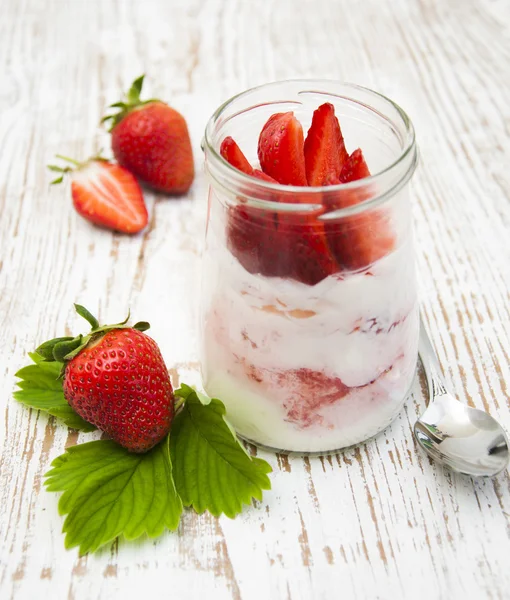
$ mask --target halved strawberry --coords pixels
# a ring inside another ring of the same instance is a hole
[[[303,186],[307,184],[305,167],[304,150],[304,139],[302,126],[292,112],[278,113],[271,116],[262,129],[258,144],[258,156],[262,170],[281,184]]]
[[[390,227],[386,213],[380,209],[363,212],[359,214],[343,218],[336,222],[326,222],[325,229],[330,249],[341,267],[347,270],[359,270],[365,268],[393,250],[395,243],[395,239]],[[370,173],[361,150],[357,149],[349,157],[342,170],[339,180],[332,183],[346,183],[368,177]],[[332,198],[327,198],[325,202],[330,210],[349,207],[368,199],[370,193],[368,189],[359,190],[341,190]]]
[[[362,151],[358,148],[349,156],[343,165],[339,177],[340,183],[345,183],[365,178],[371,175],[363,155]]]
[[[228,136],[222,142],[220,149],[221,156],[234,167],[246,174],[252,175],[254,170],[237,144],[232,137]]]
[[[330,180],[339,178],[342,168],[348,157],[339,123],[335,115],[335,110],[333,104],[325,103],[314,112],[311,126],[304,143],[304,149],[307,183],[311,186],[317,186],[328,185]]]
[[[66,173],[71,173],[71,190],[74,207],[79,214],[94,224],[114,230],[126,233],[137,233],[147,225],[148,215],[142,192],[136,178],[126,169],[118,165],[96,157],[82,163],[63,157],[57,156],[75,166],[62,167],[53,165],[48,167],[52,170],[62,174],[51,183],[60,183]]]

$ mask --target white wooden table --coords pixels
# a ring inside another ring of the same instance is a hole
[[[417,449],[410,430],[425,401],[418,381],[404,411],[382,436],[343,454],[311,460],[259,452],[273,466],[272,491],[235,521],[187,512],[177,533],[135,543],[121,541],[95,555],[79,558],[76,550],[65,551],[56,495],[44,491],[41,478],[63,447],[94,438],[94,434],[78,434],[16,404],[11,397],[15,373],[26,361],[25,353],[43,340],[77,329],[71,303],[79,300],[108,323],[124,316],[129,306],[136,319],[148,318],[174,378],[198,384],[196,308],[206,197],[200,142],[207,118],[218,104],[238,91],[273,79],[319,76],[361,83],[391,96],[408,111],[416,127],[422,159],[413,186],[422,303],[438,352],[459,395],[473,406],[485,408],[510,430],[509,392],[510,320],[510,205],[510,4],[505,0],[261,0],[0,0],[0,399],[0,598],[100,599],[149,597],[185,599],[462,599],[510,599],[510,480],[508,472],[493,480],[476,481],[451,474],[429,462]],[[56,152],[84,158],[109,140],[97,125],[106,108],[139,73],[147,73],[147,92],[167,100],[184,113],[191,127],[198,175],[189,196],[175,201],[147,194],[151,225],[143,235],[131,238],[96,229],[75,214],[67,189],[50,189],[46,166]]]

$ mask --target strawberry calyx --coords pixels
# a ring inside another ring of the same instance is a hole
[[[107,108],[114,109],[120,109],[116,112],[108,115],[102,118],[101,123],[105,123],[111,121],[109,129],[110,133],[119,122],[130,112],[145,105],[156,102],[162,102],[158,99],[153,98],[142,101],[140,98],[140,94],[142,90],[145,73],[139,77],[135,79],[130,88],[124,95],[124,98],[120,101],[112,104]]]
[[[83,169],[93,162],[110,162],[101,155],[102,149],[97,154],[84,161],[78,161],[72,158],[57,154],[56,158],[63,161],[68,164],[64,166],[56,165],[52,164],[47,166],[49,170],[60,174],[57,178],[51,181],[51,185],[62,183],[65,175],[69,173]]]
[[[91,327],[91,331],[86,335],[80,334],[75,337],[70,336],[55,338],[45,342],[36,348],[35,352],[42,357],[45,362],[63,362],[64,366],[81,352],[89,345],[97,342],[105,335],[109,332],[115,329],[125,329],[130,317],[130,312],[125,320],[119,323],[111,325],[100,325],[99,321],[83,306],[78,304],[74,304],[77,313],[89,323]],[[150,328],[150,323],[142,321],[129,328],[143,332]]]

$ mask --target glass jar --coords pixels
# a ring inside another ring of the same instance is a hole
[[[416,167],[417,155],[413,126],[404,111],[386,97],[365,88],[332,81],[282,81],[251,89],[227,101],[214,114],[207,125],[204,144],[206,170],[209,180],[207,234],[203,262],[201,366],[206,394],[223,400],[230,420],[241,437],[260,445],[284,451],[326,453],[361,442],[386,428],[402,408],[416,371],[419,322],[414,266],[411,208],[407,184]],[[360,146],[373,176],[349,183],[320,187],[284,186],[246,176],[222,159],[218,150],[225,136],[232,136],[256,168],[258,135],[273,113],[293,111],[307,132],[314,110],[325,102],[333,103],[349,153]]]

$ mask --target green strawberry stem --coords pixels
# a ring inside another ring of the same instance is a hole
[[[65,155],[56,154],[56,158],[69,162],[77,167],[83,166],[81,165],[84,163],[81,163],[78,161],[69,157],[63,156]]]
[[[102,148],[96,154],[86,160],[81,162],[66,156],[58,154],[55,155],[57,159],[70,163],[74,166],[67,165],[63,166],[50,164],[46,166],[50,171],[62,174],[51,182],[51,185],[58,184],[62,182],[65,174],[78,170],[95,161],[107,162],[109,160],[102,156]]]
[[[130,311],[124,321],[116,324],[100,326],[99,321],[83,306],[78,304],[74,304],[77,313],[88,322],[91,327],[91,331],[86,335],[81,334],[75,337],[65,337],[55,338],[40,345],[35,351],[46,362],[61,362],[65,364],[74,358],[92,342],[98,340],[111,330],[127,328],[127,323],[130,317]],[[136,323],[132,328],[142,332],[150,328],[150,323],[143,321]]]
[[[101,119],[101,123],[106,123],[107,121],[111,121],[109,131],[112,131],[117,124],[130,112],[142,106],[155,102],[160,102],[160,100],[153,98],[142,101],[140,97],[145,76],[144,74],[135,79],[130,88],[124,95],[124,99],[109,105],[109,108],[119,109],[119,111],[115,113],[106,116]]]

